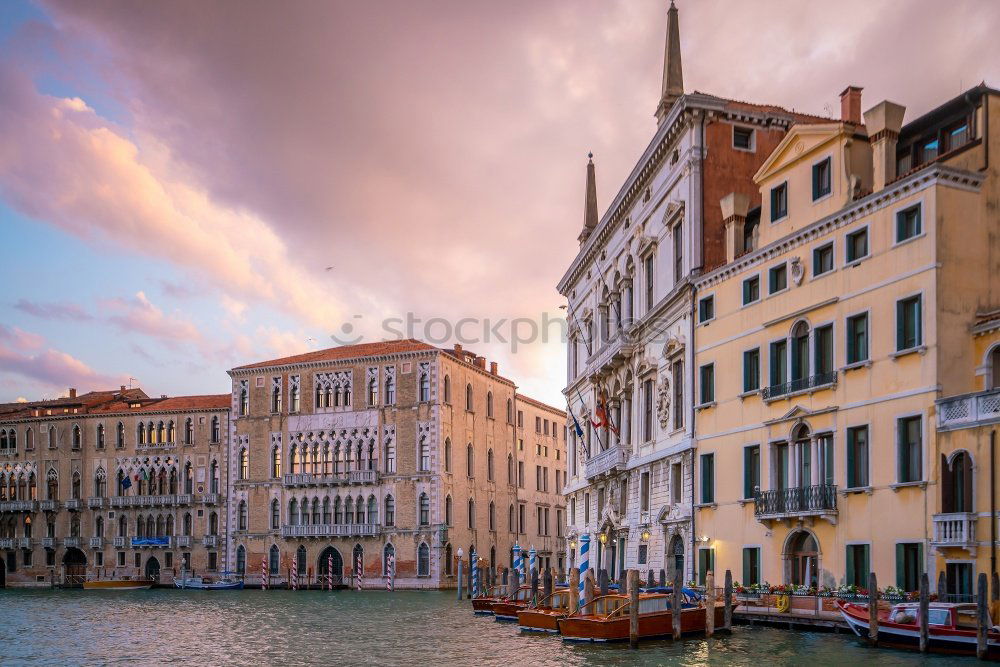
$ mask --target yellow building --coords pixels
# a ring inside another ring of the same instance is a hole
[[[697,479],[695,525],[698,572],[731,569],[736,580],[818,586],[864,585],[869,570],[878,573],[880,584],[915,590],[921,571],[937,569],[934,513],[940,502],[935,404],[939,397],[979,390],[972,368],[985,368],[983,342],[969,333],[977,315],[1000,306],[996,166],[1000,133],[990,132],[989,117],[1000,118],[999,92],[980,86],[903,126],[904,107],[885,101],[861,115],[861,88],[849,87],[843,92],[841,121],[793,127],[746,187],[720,200],[727,233],[727,264],[696,279],[698,315],[695,337]],[[953,448],[966,447],[981,462],[983,433],[952,431]],[[761,193],[761,208],[749,211],[753,186]],[[980,483],[977,510],[986,502]]]

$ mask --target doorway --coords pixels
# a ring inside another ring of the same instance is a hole
[[[65,578],[64,585],[71,586],[81,586],[86,578],[86,570],[87,560],[85,554],[80,550],[72,547],[67,549],[62,561],[64,566]]]
[[[332,558],[332,572],[335,584],[340,584],[342,580],[343,567],[343,563],[340,551],[331,546],[323,550],[320,555],[317,565],[317,571],[323,580],[328,574]]]
[[[146,577],[158,582],[161,568],[158,560],[154,557],[150,557],[146,562],[145,569],[145,573]]]
[[[818,580],[818,573],[817,560],[819,555],[817,542],[811,533],[804,531],[798,531],[790,537],[788,543],[789,547],[786,551],[786,570],[788,583],[816,587]]]
[[[675,573],[679,571],[683,579],[685,570],[684,557],[684,544],[681,535],[674,535],[670,540],[665,560],[668,581],[673,582],[675,577]]]

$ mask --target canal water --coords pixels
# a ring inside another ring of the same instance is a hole
[[[732,636],[718,636],[711,640],[694,638],[675,643],[668,640],[646,641],[634,652],[625,645],[566,644],[556,637],[519,635],[516,626],[473,615],[468,602],[457,603],[454,592],[259,591],[207,592],[163,590],[124,592],[26,590],[0,589],[0,665],[93,665],[125,663],[195,665],[408,665],[543,666],[608,665],[848,665],[973,664],[974,659],[927,657],[914,653],[867,648],[848,635],[793,632],[779,629],[736,627]]]

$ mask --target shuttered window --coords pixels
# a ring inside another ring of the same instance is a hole
[[[920,576],[924,571],[923,562],[923,544],[917,543],[896,543],[896,586],[905,591],[910,592],[919,590]]]
[[[869,359],[868,342],[868,314],[864,313],[847,318],[847,338],[846,342],[847,352],[847,363],[850,364],[858,363]]]
[[[831,193],[831,160],[829,157],[824,160],[812,166],[812,198],[814,201]]]
[[[714,454],[704,454],[700,456],[701,464],[701,503],[708,504],[714,503],[715,499],[714,494]]]
[[[744,448],[744,483],[743,498],[747,499],[754,498],[756,491],[760,485],[760,449],[759,445],[749,446]]]
[[[847,433],[847,488],[861,488],[869,486],[868,471],[869,446],[868,439],[869,430],[867,425],[848,428]]]
[[[922,345],[921,298],[920,294],[897,302],[897,351],[907,350]]]
[[[760,575],[761,567],[761,549],[758,547],[745,547],[743,550],[743,573],[741,582],[743,586],[748,586],[761,583]]]
[[[759,389],[760,385],[760,351],[758,347],[754,349],[744,351],[743,356],[743,389],[744,393],[753,391]]]
[[[859,545],[848,545],[846,554],[847,558],[846,569],[846,584],[853,585],[864,588],[867,584],[869,570],[869,553],[870,547],[866,544]]]

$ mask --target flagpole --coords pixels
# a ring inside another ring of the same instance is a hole
[[[584,330],[579,321],[567,303],[565,308],[575,322],[582,334]],[[588,358],[594,355],[590,340],[586,336],[582,336],[584,340],[588,353]],[[594,431],[602,452],[605,449],[600,434],[599,430],[595,428]],[[576,392],[581,404],[581,407],[586,408],[587,406],[578,387],[577,386]],[[588,458],[591,456],[590,447],[587,448]]]

